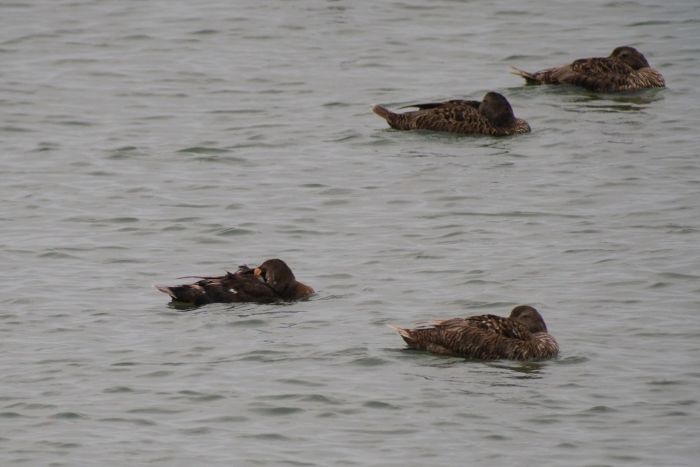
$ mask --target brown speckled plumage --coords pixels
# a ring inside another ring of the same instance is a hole
[[[435,321],[429,325],[412,329],[401,328],[392,326],[402,337],[410,348],[429,351],[434,353],[483,360],[505,359],[518,360],[541,360],[555,357],[559,350],[557,342],[548,332],[544,321],[535,308],[527,305],[521,305],[514,308],[508,318],[492,315],[484,315]]]
[[[277,259],[269,259],[256,268],[251,268],[241,265],[236,273],[227,272],[225,276],[200,277],[196,283],[170,287],[156,286],[158,290],[170,296],[173,302],[187,303],[196,306],[212,303],[247,302],[266,303],[284,300],[295,300],[305,298],[313,294],[314,290],[310,287],[297,281],[291,270],[284,261]]]
[[[579,59],[570,64],[546,69],[533,73],[514,68],[514,73],[524,78],[528,84],[566,84],[578,86],[594,91],[603,92],[617,92],[634,91],[648,88],[665,87],[665,82],[661,73],[650,66],[643,54],[630,46],[622,46],[615,49],[609,57],[598,57]]]
[[[506,98],[500,94],[493,92],[488,92],[481,101],[453,100],[443,102],[412,105],[407,107],[416,107],[420,110],[401,113],[395,113],[379,105],[373,107],[373,112],[385,119],[392,128],[400,130],[414,130],[419,129],[467,134],[479,134],[495,136],[504,136],[530,132],[530,128],[527,122],[514,116],[512,108]]]

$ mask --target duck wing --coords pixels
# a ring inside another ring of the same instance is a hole
[[[603,57],[594,57],[575,60],[569,66],[571,72],[589,75],[596,75],[600,76],[605,75],[628,75],[634,70],[630,66],[620,60]]]
[[[431,103],[413,104],[401,107],[399,108],[410,108],[414,107],[421,110],[432,109],[440,107],[452,107],[469,106],[474,108],[478,110],[481,102],[477,101],[472,101],[455,99],[442,102]]]
[[[525,325],[510,318],[487,314],[465,318],[465,321],[470,325],[486,332],[492,333],[503,337],[522,340],[528,340],[532,335]]]
[[[596,91],[615,91],[629,85],[629,81],[634,72],[632,68],[626,64],[618,60],[607,58],[596,57],[596,58],[579,59],[569,65],[550,70],[550,79],[554,82],[574,85],[579,86]]]
[[[225,276],[212,280],[206,281],[205,288],[208,294],[217,302],[248,302],[267,303],[275,301],[280,298],[276,292],[266,283],[253,276],[252,271],[245,271],[240,271],[234,274],[229,273]]]
[[[394,327],[408,345],[412,348],[428,351],[439,354],[486,360],[503,358],[522,359],[527,359],[528,350],[532,345],[532,335],[524,325],[508,318],[491,315],[483,315],[464,318],[453,318],[434,322],[430,325],[412,329]]]
[[[215,276],[205,277],[195,283],[169,287],[155,286],[158,290],[169,295],[173,301],[188,303],[198,306],[210,303],[250,302],[267,303],[280,299],[270,286],[254,277],[251,270],[247,268],[234,273],[228,273],[223,276]]]
[[[509,133],[495,127],[479,109],[481,103],[477,101],[454,100],[437,103],[427,103],[415,104],[408,107],[416,107],[420,109],[403,113],[395,113],[379,105],[374,106],[373,110],[376,114],[385,119],[392,128],[402,130],[415,130],[419,129],[467,134],[481,134],[500,135]]]
[[[441,105],[435,107],[408,113],[403,115],[410,115],[411,125],[412,129],[424,129],[436,131],[443,131],[468,134],[475,133],[489,133],[492,126],[491,122],[480,112],[477,105],[475,106],[475,101],[465,101],[455,100],[446,102]],[[422,104],[424,106],[431,104]]]

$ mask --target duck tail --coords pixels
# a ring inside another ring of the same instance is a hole
[[[168,287],[162,286],[153,286],[158,290],[170,296],[173,301],[189,303],[200,303],[206,294],[204,288],[196,284],[186,285]]]
[[[511,65],[511,73],[515,75],[519,76],[525,79],[527,84],[539,84],[540,80],[536,76],[535,74],[531,73],[515,67]]]
[[[395,114],[386,108],[380,105],[375,105],[372,107],[372,111],[379,116],[384,119],[388,121],[392,118]]]
[[[172,288],[164,286],[162,286],[154,285],[154,288],[168,295],[173,299],[177,299],[177,297],[175,293]]]
[[[387,326],[392,329],[400,335],[409,346],[413,347],[415,346],[415,342],[410,330],[408,329],[399,327],[394,325],[388,324]]]

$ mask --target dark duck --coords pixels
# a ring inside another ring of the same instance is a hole
[[[527,305],[515,306],[508,318],[489,314],[460,318],[433,321],[429,325],[411,329],[390,326],[398,332],[410,348],[427,351],[438,354],[462,357],[469,359],[486,360],[506,359],[513,360],[543,360],[557,356],[559,349],[557,342],[548,332],[543,318],[535,308]]]
[[[451,100],[443,102],[411,105],[405,107],[415,107],[420,110],[399,113],[395,113],[380,105],[376,105],[372,108],[373,112],[385,119],[392,128],[400,130],[427,130],[467,134],[478,134],[496,136],[505,136],[530,132],[530,127],[526,121],[515,117],[511,105],[503,95],[495,92],[487,92],[482,101],[458,100]]]
[[[513,67],[513,73],[524,78],[527,84],[566,84],[582,87],[592,91],[613,93],[618,92],[635,91],[650,88],[665,87],[665,81],[661,73],[651,67],[642,53],[630,46],[616,47],[608,57],[597,57],[578,59],[570,64],[546,69],[531,73]]]
[[[270,303],[278,301],[289,301],[307,298],[313,294],[314,290],[309,286],[297,281],[293,273],[287,264],[279,259],[268,259],[260,265],[254,268],[242,266],[234,273],[227,272],[224,276],[188,276],[200,279],[197,283],[168,287],[162,286],[155,286],[158,290],[170,296],[173,302],[179,302],[199,306],[211,303],[249,302],[260,303]]]

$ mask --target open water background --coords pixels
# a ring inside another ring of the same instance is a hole
[[[700,10],[697,1],[386,1],[260,1],[8,0],[0,2],[0,276],[3,286],[0,319],[0,465],[301,466],[352,465],[695,466],[700,452],[700,109]],[[559,359],[536,364],[469,362],[408,351],[386,324],[408,325],[424,319],[486,313],[506,314],[519,302],[537,306],[562,348]],[[283,257],[318,293],[312,300],[288,305],[215,305],[184,312],[171,308],[151,284],[176,284],[178,275],[215,274],[273,257]],[[531,135],[503,139],[392,131],[368,110],[372,103],[396,105],[458,97],[479,99],[488,90],[502,91],[533,128]],[[668,89],[623,96],[598,95],[581,90],[523,86],[508,65],[534,70],[588,56],[600,56],[625,43],[639,48],[667,79]]]

